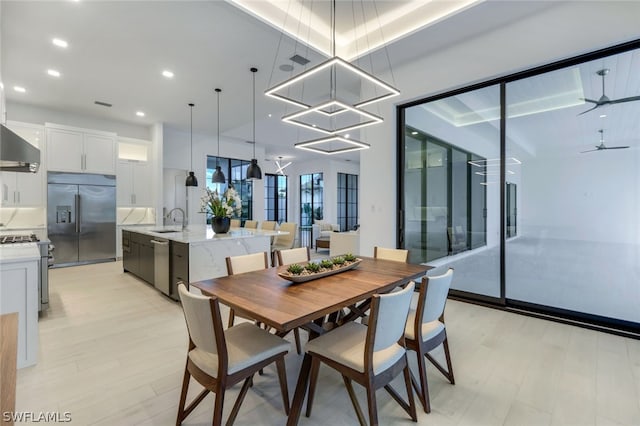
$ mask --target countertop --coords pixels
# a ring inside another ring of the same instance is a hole
[[[6,244],[0,245],[0,263],[11,263],[35,260],[40,260],[40,253],[36,243],[17,243],[15,244]]]
[[[224,234],[215,234],[209,225],[191,225],[185,231],[181,231],[180,227],[170,226],[139,226],[131,227],[123,226],[122,229],[127,231],[134,232],[183,243],[191,244],[193,243],[212,242],[222,240],[228,240],[269,236],[286,235],[288,232],[240,228],[231,228],[229,232]]]

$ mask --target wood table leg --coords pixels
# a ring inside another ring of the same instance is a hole
[[[294,426],[298,424],[299,419],[303,405],[307,390],[310,373],[311,361],[311,357],[309,354],[305,353],[298,379],[295,392],[287,422],[287,426]]]

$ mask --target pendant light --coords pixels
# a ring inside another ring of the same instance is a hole
[[[258,180],[262,179],[262,173],[260,168],[257,163],[255,152],[255,146],[256,142],[255,135],[255,127],[256,123],[255,114],[256,105],[255,90],[255,73],[259,70],[253,66],[250,70],[253,74],[253,141],[252,139],[253,147],[253,157],[251,163],[247,169],[246,176],[246,180]]]
[[[196,106],[192,103],[188,103],[191,111],[190,138],[190,151],[191,171],[189,171],[189,175],[187,177],[185,185],[188,187],[191,186],[198,187],[198,182],[193,171],[193,159],[192,155],[193,145],[193,107]]]
[[[213,174],[212,179],[212,183],[218,183],[222,184],[226,182],[226,178],[219,165],[220,145],[220,95],[221,89],[219,88],[214,89],[217,94],[217,147],[216,168]]]

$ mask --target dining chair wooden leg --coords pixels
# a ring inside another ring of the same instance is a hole
[[[295,327],[294,332],[295,343],[296,347],[297,353],[299,355],[303,354],[302,353],[301,343],[299,329]]]
[[[186,366],[185,365],[185,369],[182,386],[178,410],[176,422],[176,426],[182,425],[182,421],[185,417],[185,407],[187,394],[190,381],[190,375]]]
[[[415,400],[413,394],[411,383],[410,371],[409,366],[407,361],[404,371],[404,376],[405,384],[409,406],[409,413],[413,421],[417,423],[417,412]]]
[[[455,380],[452,365],[449,347],[448,342],[448,338],[444,338],[446,339],[443,342],[443,346],[445,354],[447,365],[448,371],[448,375],[447,377],[452,385],[455,385]]]
[[[378,426],[377,404],[376,402],[375,389],[372,381],[369,381],[367,388],[367,396],[369,419],[369,426]]]
[[[218,386],[216,390],[215,396],[215,400],[213,414],[213,425],[222,425],[222,418],[224,401],[224,397],[225,391],[224,386]]]
[[[230,308],[229,313],[228,328],[230,328],[234,325],[235,313],[233,308]]]
[[[416,353],[420,385],[420,391],[418,392],[419,398],[423,406],[425,413],[430,413],[430,405],[426,372],[425,357],[429,355],[423,353],[421,348],[418,346]]]
[[[353,406],[356,412],[359,422],[361,426],[366,426],[367,424],[360,406],[357,400],[351,381],[351,379],[343,375],[343,380]]]
[[[245,397],[252,380],[253,375],[245,379],[245,380],[241,389],[237,397],[231,412],[227,420],[227,425],[230,426],[234,423],[238,413],[241,405]]]
[[[308,392],[307,401],[306,417],[310,417],[317,383],[317,379],[319,374],[320,360],[316,358],[312,358],[310,375],[309,388]]]
[[[452,380],[453,378],[452,374],[448,371],[436,360],[428,353],[425,353],[425,357],[430,361],[439,372],[453,384]],[[449,368],[450,368],[450,358],[447,363]],[[446,355],[446,349],[445,351],[445,357]]]
[[[284,358],[279,358],[276,362],[277,371],[280,385],[283,402],[284,407],[286,415],[289,415],[290,408],[287,379],[286,376],[286,369],[285,365]]]
[[[400,406],[404,409],[407,414],[409,414],[413,421],[417,421],[417,417],[414,398],[413,397],[413,391],[411,385],[411,379],[409,371],[408,364],[403,370],[403,371],[407,393],[407,401],[403,400],[396,390],[389,384],[385,385],[384,388]]]

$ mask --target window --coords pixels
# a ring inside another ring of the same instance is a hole
[[[265,174],[265,220],[274,221],[281,223],[287,221],[287,204],[288,182],[288,177],[285,175],[273,174]]]
[[[228,182],[236,189],[242,200],[242,212],[240,218],[243,221],[252,219],[252,182],[245,180],[246,170],[250,163],[249,161],[219,157],[211,156],[207,156],[206,184],[207,188],[213,189],[217,189],[221,192],[225,191],[228,184],[215,184],[211,182],[212,176],[215,170],[217,164],[219,164],[226,177]],[[210,218],[207,218],[207,223],[210,223]]]
[[[338,199],[337,203],[338,211],[338,223],[342,231],[352,230],[358,223],[358,175],[342,173],[338,173]]]
[[[323,220],[323,188],[324,184],[323,177],[323,173],[300,175],[300,227],[309,227],[313,224],[315,220]]]

